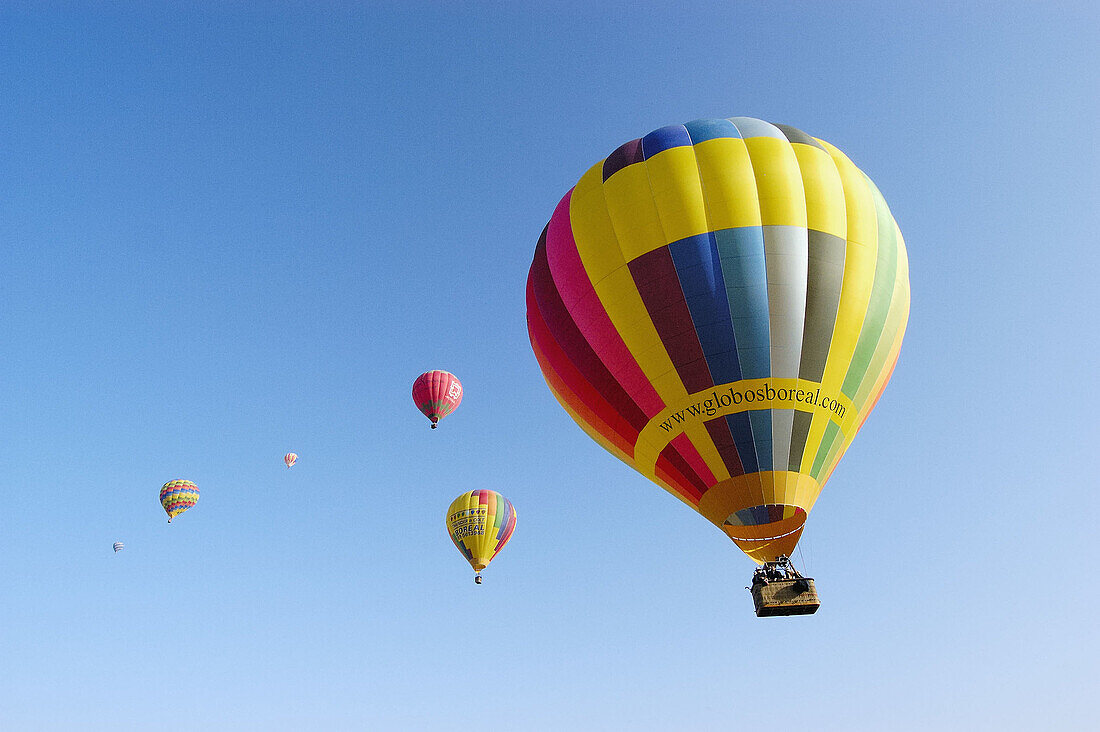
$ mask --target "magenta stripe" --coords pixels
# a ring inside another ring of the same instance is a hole
[[[546,236],[546,250],[552,276],[563,301],[585,339],[634,401],[642,408],[648,420],[657,415],[665,405],[627,348],[600,302],[584,268],[567,218],[572,190],[560,202],[547,227]],[[704,490],[716,480],[699,453],[685,436],[672,442],[670,454],[676,453],[680,456],[676,466],[695,487]],[[690,333],[698,350],[698,363],[705,373],[705,387],[711,385],[710,375],[693,327]],[[666,246],[663,250],[675,277],[675,270]],[[686,310],[677,278],[675,291],[680,293],[682,307]]]
[[[537,246],[529,276],[537,307],[550,334],[559,345],[585,381],[636,431],[631,437],[632,441],[648,422],[648,418],[639,406],[622,387],[607,368],[583,336],[562,302],[558,291],[554,285],[547,262],[544,232]]]
[[[565,306],[582,335],[609,371],[649,419],[664,410],[665,405],[622,340],[601,303],[585,270],[572,234],[569,216],[572,189],[560,201],[547,227],[546,255],[552,277]]]
[[[669,443],[687,462],[692,468],[694,474],[701,481],[704,491],[715,484],[717,480],[694,444],[686,433],[681,433]]]
[[[681,453],[681,445],[677,445],[675,440],[664,447],[659,455],[659,459],[664,459],[684,477],[693,490],[692,495],[697,505],[699,498],[708,490],[708,484]],[[677,439],[686,437],[681,434]]]

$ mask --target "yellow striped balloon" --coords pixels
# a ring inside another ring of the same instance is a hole
[[[585,173],[560,202],[537,244],[527,286],[527,318],[531,343],[548,386],[572,419],[601,446],[702,514],[758,563],[792,553],[819,493],[877,401],[893,371],[907,323],[910,298],[907,256],[901,233],[877,187],[840,150],[795,128],[738,116],[665,127],[623,145]]]
[[[480,573],[509,541],[516,525],[516,512],[512,504],[499,493],[489,490],[473,490],[465,493],[456,498],[449,507],[446,518],[447,529],[453,542],[477,573],[475,580],[480,585]]]
[[[189,480],[177,479],[165,483],[160,492],[160,501],[169,518],[167,522],[171,523],[173,518],[194,506],[199,498],[199,490],[195,484]]]

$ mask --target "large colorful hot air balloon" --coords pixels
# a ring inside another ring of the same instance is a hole
[[[298,455],[292,452],[288,452],[284,457],[284,462],[288,469],[295,464],[298,459]]]
[[[160,492],[160,501],[169,518],[167,522],[171,523],[172,519],[195,505],[199,497],[199,490],[193,482],[187,480],[179,479],[166,482]]]
[[[435,429],[439,420],[454,411],[461,402],[463,393],[462,386],[457,377],[448,372],[440,370],[433,370],[420,375],[415,381],[412,390],[412,396],[417,408],[431,420],[431,428]]]
[[[665,127],[625,144],[590,169],[562,199],[538,242],[527,285],[527,316],[531,343],[547,383],[561,405],[596,442],[708,518],[758,564],[791,554],[822,488],[882,392],[895,366],[909,312],[908,263],[901,234],[877,187],[837,148],[791,127],[740,117]]]
[[[113,545],[113,549],[116,554],[118,552],[124,548],[124,544],[120,541],[116,541]]]
[[[517,516],[513,505],[499,493],[489,490],[473,490],[462,494],[454,500],[447,511],[446,522],[450,537],[475,570],[475,582],[481,584],[481,572],[510,540],[516,524]]]

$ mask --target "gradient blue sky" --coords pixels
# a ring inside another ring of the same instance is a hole
[[[1062,571],[1096,556],[1096,326],[1099,11],[1093,3],[438,3],[358,7],[349,4],[7,3],[0,9],[0,437],[0,727],[6,730],[757,729],[779,721],[826,730],[1094,729],[1098,591],[1089,571]],[[913,296],[908,336],[890,388],[816,504],[797,560],[817,579],[824,605],[813,618],[756,619],[745,587],[753,566],[718,530],[598,448],[573,424],[545,387],[525,335],[524,283],[536,239],[558,200],[587,168],[622,143],[666,124],[740,114],[791,124],[837,145],[878,183],[907,239]],[[481,486],[504,492],[519,510],[517,534],[478,587],[444,532],[443,512],[456,494]],[[432,433],[408,397],[413,378],[431,367],[457,372],[467,389],[462,408]],[[200,484],[201,503],[169,527],[156,498],[161,483],[180,476]],[[291,472],[280,461],[289,449],[302,456]]]

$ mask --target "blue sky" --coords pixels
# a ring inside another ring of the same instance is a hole
[[[1089,374],[1096,364],[1095,309],[1099,12],[1089,4],[759,3],[600,3],[354,4],[6,4],[0,11],[0,237],[5,255],[0,274],[0,497],[0,728],[17,730],[434,729],[476,722],[491,729],[739,729],[774,723],[784,699],[798,700],[789,715],[821,729],[1092,729],[1098,593],[1086,570],[1063,571],[1096,555],[1096,430]],[[620,144],[666,124],[739,114],[790,124],[836,144],[879,185],[907,240],[913,296],[908,334],[892,383],[815,506],[797,558],[817,580],[824,604],[813,618],[756,620],[745,589],[753,565],[706,521],[601,450],[575,426],[546,389],[525,336],[524,285],[536,239],[558,200],[585,170]],[[477,586],[443,529],[444,510],[459,492],[486,486],[508,495],[520,515],[515,537]],[[463,406],[433,433],[408,397],[413,378],[431,367],[455,371],[466,386]],[[183,476],[201,486],[200,504],[168,527],[156,498],[160,484]],[[288,449],[302,456],[290,472],[280,462]]]

